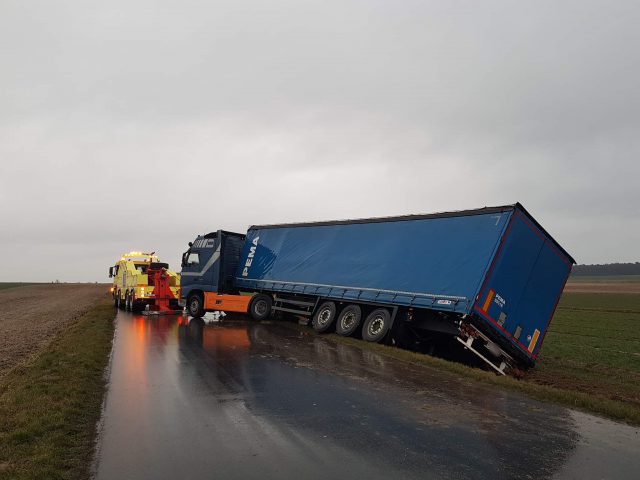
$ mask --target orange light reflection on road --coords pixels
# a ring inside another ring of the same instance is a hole
[[[205,327],[203,333],[203,348],[208,351],[218,351],[228,349],[246,349],[250,347],[250,342],[246,328],[210,328]]]
[[[133,318],[132,326],[134,333],[130,338],[132,344],[127,346],[126,350],[129,354],[126,362],[129,375],[132,378],[145,378],[146,374],[146,344],[149,334],[149,326],[142,315],[138,315]]]

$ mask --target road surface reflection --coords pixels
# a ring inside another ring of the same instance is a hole
[[[565,409],[440,372],[396,360],[274,324],[233,321],[206,323],[201,319],[136,316],[122,312],[118,316],[111,375],[97,460],[97,478],[364,478],[571,478],[581,469],[575,458],[603,457],[601,462],[593,462],[592,472],[618,472],[617,478],[635,478],[640,461],[631,453],[640,446],[637,431],[599,419],[597,435],[583,426],[584,420]],[[603,437],[620,439],[615,449],[608,446]]]

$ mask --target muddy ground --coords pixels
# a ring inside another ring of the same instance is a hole
[[[71,324],[99,300],[106,297],[108,288],[105,284],[47,284],[16,287],[0,291],[0,379],[12,368],[27,360],[45,346],[62,330]]]

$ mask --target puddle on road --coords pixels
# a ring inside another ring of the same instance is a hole
[[[590,478],[599,479],[635,479],[640,478],[640,429],[583,413],[578,411],[569,410],[569,414],[573,420],[577,435],[577,440],[573,453],[567,460],[554,478],[585,480]]]

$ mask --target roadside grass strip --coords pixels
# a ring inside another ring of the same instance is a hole
[[[379,344],[369,343],[358,339],[331,334],[323,336],[332,341],[379,353],[393,358],[450,372],[459,376],[518,391],[540,400],[552,402],[634,425],[640,425],[640,339],[637,332],[640,326],[640,304],[640,294],[626,294],[565,293],[544,342],[539,360],[534,368],[527,372],[524,378],[519,380],[511,377],[500,377],[491,372],[423,354]],[[283,324],[312,335],[318,335],[312,328],[283,322]],[[593,311],[576,311],[574,307],[588,305]],[[610,311],[613,307],[621,309],[624,313]]]
[[[89,479],[96,427],[100,416],[105,386],[104,374],[112,344],[115,312],[110,302],[102,301],[84,315],[72,326],[61,334],[35,358],[28,363],[17,367],[6,376],[0,386],[0,479]]]
[[[549,401],[587,412],[596,414],[616,420],[623,421],[633,425],[640,425],[640,407],[623,401],[616,400],[600,394],[587,393],[582,391],[537,383],[528,379],[520,380],[510,377],[498,376],[492,372],[477,369],[458,363],[384,345],[367,343],[357,339],[341,337],[337,335],[331,335],[332,340],[365,349],[369,349],[395,358],[417,364],[433,367],[486,383],[519,391],[539,400]],[[562,378],[558,377],[559,385],[562,385]]]

